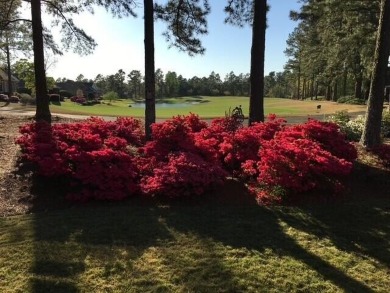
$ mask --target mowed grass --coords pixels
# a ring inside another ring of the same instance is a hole
[[[155,206],[121,203],[104,206],[92,205],[50,212],[0,218],[0,292],[216,292],[387,292],[390,287],[390,201],[380,199],[362,202],[332,204],[310,207],[278,207],[203,205],[205,206],[167,205]]]
[[[166,105],[156,104],[156,114],[158,118],[169,118],[176,115],[186,115],[190,113],[195,113],[205,119],[210,118],[223,117],[225,113],[240,105],[246,117],[249,113],[249,97],[243,97],[227,96],[225,97],[183,97],[179,98],[165,99]],[[347,110],[351,112],[364,112],[367,106],[338,104],[334,102],[324,101],[301,101],[288,99],[270,98],[265,98],[265,114],[274,113],[280,116],[303,116],[331,114],[337,111],[343,110]],[[54,113],[62,113],[98,116],[121,116],[144,117],[145,108],[128,107],[134,103],[129,100],[122,100],[113,102],[109,106],[105,100],[105,104],[98,104],[90,106],[84,106],[67,101],[56,104],[51,104],[51,111]],[[317,104],[321,104],[321,109],[317,110]]]

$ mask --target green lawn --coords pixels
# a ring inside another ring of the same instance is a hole
[[[223,117],[227,111],[241,105],[245,116],[249,114],[249,97],[237,97],[227,96],[225,97],[186,97],[163,100],[170,105],[169,107],[157,104],[156,111],[157,118],[169,118],[178,114],[185,115],[191,112],[198,114],[203,118],[208,118]],[[366,106],[345,105],[329,102],[321,101],[322,107],[321,111],[316,111],[316,105],[320,103],[317,101],[300,101],[288,99],[265,98],[265,114],[274,113],[283,116],[315,115],[328,113],[333,113],[338,110],[344,109],[364,111]],[[111,105],[103,104],[99,104],[91,106],[84,106],[67,101],[51,105],[51,111],[55,113],[64,113],[88,115],[103,116],[121,116],[144,117],[144,108],[129,107],[129,105],[134,103],[129,100],[114,101]]]
[[[332,204],[310,207],[275,207],[206,205],[202,206],[168,205],[154,206],[125,203],[106,205],[92,205],[50,212],[0,218],[0,292],[225,292],[387,292],[390,287],[390,219],[389,200],[379,200]]]

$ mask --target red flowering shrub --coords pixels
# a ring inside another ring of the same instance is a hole
[[[246,181],[250,189],[262,203],[281,202],[285,196],[317,189],[340,189],[340,179],[351,171],[353,161],[357,155],[355,148],[341,134],[336,124],[311,120],[304,124],[287,126],[284,119],[277,119],[275,115],[270,115],[267,122],[254,124],[243,128],[241,122],[229,117],[214,120],[210,125],[200,120],[197,115],[191,114],[187,116],[177,116],[164,122],[152,124],[152,136],[153,140],[145,143],[141,121],[131,118],[119,118],[115,121],[108,122],[96,117],[77,123],[51,125],[43,123],[29,124],[20,128],[22,136],[16,140],[21,147],[24,158],[36,165],[40,174],[47,177],[66,176],[72,182],[74,193],[67,197],[73,200],[103,199],[119,200],[136,193],[164,196],[172,198],[193,195],[199,195],[219,184],[223,183],[229,172]],[[388,147],[377,151],[386,162],[390,162]]]
[[[143,134],[140,121],[130,118],[120,118],[112,122],[107,122],[99,118],[91,118],[83,122],[51,125],[46,123],[27,124],[20,129],[22,136],[15,141],[20,145],[22,150],[22,157],[36,164],[38,173],[46,177],[67,176],[78,193],[78,195],[69,196],[74,200],[87,200],[91,198],[100,199],[118,200],[135,193],[138,189],[137,185],[138,171],[134,156],[128,149],[128,145],[139,146],[143,140]]]
[[[349,161],[354,161],[357,157],[357,152],[355,148],[352,144],[347,142],[344,134],[340,131],[339,127],[336,123],[330,122],[323,122],[311,119],[309,121],[303,124],[297,125],[294,127],[296,131],[300,132],[301,130],[303,136],[316,141],[321,144],[322,148],[332,153],[336,157],[345,159]]]
[[[304,192],[316,189],[331,189],[336,192],[339,191],[341,183],[339,179],[349,174],[352,169],[352,163],[356,156],[356,150],[349,142],[342,138],[339,134],[338,128],[328,123],[323,123],[312,120],[305,124],[286,127],[276,133],[272,140],[263,140],[258,156],[259,161],[249,160],[241,164],[243,173],[249,178],[252,178],[252,190],[257,191],[258,198],[262,201],[267,201],[265,194],[268,192],[275,193],[269,195],[269,197],[280,201],[282,196]],[[333,136],[335,142],[330,141]]]
[[[141,183],[141,189],[145,194],[152,195],[161,195],[165,197],[175,198],[193,195],[200,195],[211,188],[223,183],[227,174],[220,166],[211,164],[209,163],[199,156],[195,154],[187,152],[178,152],[168,154],[167,162],[160,161],[155,163],[153,172],[148,175],[143,176]]]
[[[81,183],[78,191],[67,196],[70,200],[85,201],[90,199],[105,200],[121,200],[139,191],[138,182],[138,171],[134,161],[134,157],[125,152],[107,148],[95,151],[78,153],[72,156],[73,169],[71,173],[72,178]]]
[[[140,167],[142,176],[141,189],[145,194],[152,195],[164,195],[168,197],[177,197],[191,195],[199,195],[217,184],[222,183],[227,174],[220,165],[213,161],[207,160],[213,156],[213,149],[210,150],[206,144],[200,145],[196,144],[197,135],[208,127],[207,123],[200,121],[197,115],[191,114],[188,116],[177,116],[161,123],[152,124],[152,141],[146,143],[145,147],[140,149],[144,156],[140,159],[141,165],[148,167]]]
[[[70,98],[71,101],[76,103],[79,104],[83,104],[87,102],[86,98],[82,97],[74,96]]]
[[[151,126],[152,134],[152,141],[147,142],[144,148],[142,148],[142,152],[147,156],[155,156],[163,158],[167,156],[170,152],[183,151],[196,152],[196,148],[194,144],[194,139],[193,134],[202,130],[202,129],[207,127],[207,123],[200,120],[198,115],[192,114],[185,116],[176,116],[161,123],[155,123]]]
[[[282,130],[286,121],[282,119],[278,119],[274,116],[270,115],[267,122],[261,123],[255,123],[248,127],[241,128],[229,136],[225,136],[223,141],[220,145],[220,151],[224,158],[224,162],[228,169],[236,175],[241,176],[243,175],[241,164],[248,164],[247,161],[256,161],[260,159],[259,154],[259,150],[264,141],[271,140],[277,132]]]
[[[314,141],[305,138],[297,139],[293,137],[289,137],[287,133],[280,132],[273,140],[264,143],[263,147],[260,151],[261,160],[257,164],[259,174],[258,181],[265,185],[281,186],[288,190],[295,192],[302,192],[314,189],[319,187],[331,178],[336,178],[349,174],[352,168],[352,163],[343,159],[338,158],[322,148],[320,144]]]

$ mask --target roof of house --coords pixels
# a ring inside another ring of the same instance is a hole
[[[74,94],[76,93],[78,89],[80,89],[87,93],[98,93],[99,91],[99,89],[92,83],[94,82],[77,82],[69,80],[65,82],[60,82],[56,83],[56,86],[61,89],[66,90]]]
[[[6,71],[0,68],[0,79],[6,81],[8,81],[8,75]],[[18,79],[14,76],[12,74],[11,78],[13,82],[19,82],[19,79]]]

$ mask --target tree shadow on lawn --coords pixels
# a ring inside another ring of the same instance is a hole
[[[171,237],[168,231],[158,221],[158,216],[153,208],[142,207],[138,208],[121,207],[112,205],[107,207],[76,207],[60,212],[38,213],[34,214],[35,245],[34,250],[34,262],[31,272],[34,276],[31,280],[33,292],[79,292],[80,288],[77,282],[79,275],[85,272],[87,268],[86,262],[88,258],[96,259],[100,262],[105,259],[104,266],[106,277],[108,277],[120,250],[127,250],[129,260],[134,261],[142,255],[145,249],[160,245],[160,241],[164,240],[168,241]]]
[[[354,252],[364,258],[367,256],[371,257],[386,265],[390,265],[390,250],[388,249],[390,238],[390,180],[388,180],[390,174],[389,170],[379,168],[356,162],[352,173],[344,183],[347,189],[347,196],[328,201],[324,204],[320,204],[312,200],[311,204],[302,203],[295,209],[273,209],[278,218],[285,222],[290,226],[297,229],[314,235],[321,239],[324,238],[329,238],[336,247],[341,250]],[[312,194],[312,198],[316,198],[319,194]]]
[[[346,203],[342,205],[334,205],[325,209],[319,206],[313,207],[302,207],[299,212],[290,213],[285,210],[280,210],[276,212],[279,218],[285,222],[290,226],[302,231],[315,235],[319,238],[330,238],[333,244],[339,249],[343,251],[355,252],[363,258],[367,256],[374,258],[383,264],[390,265],[390,253],[389,249],[390,229],[390,201],[385,202],[378,200],[376,205],[372,203],[367,206],[360,204]],[[302,212],[308,218],[310,218],[310,223],[307,218],[304,222],[301,217]]]
[[[202,248],[207,259],[201,266],[192,259],[185,258],[180,260],[180,254],[174,255],[168,253],[164,256],[171,268],[181,278],[176,282],[190,290],[201,288],[208,290],[217,290],[216,284],[221,284],[232,291],[243,290],[223,263],[221,255],[216,251],[214,241],[236,248],[244,248],[261,252],[269,248],[281,255],[292,257],[304,263],[337,286],[348,292],[372,292],[369,287],[347,275],[316,255],[306,250],[284,232],[280,224],[280,220],[295,228],[322,237],[328,237],[339,249],[367,254],[387,264],[389,260],[389,254],[386,250],[387,239],[390,233],[388,224],[390,215],[378,206],[356,208],[352,205],[349,217],[345,217],[345,206],[304,208],[266,208],[254,205],[251,197],[241,189],[237,183],[224,187],[230,190],[231,198],[224,202],[219,196],[205,203],[200,199],[190,202],[183,201],[175,204],[157,206],[155,202],[141,202],[133,201],[118,203],[89,203],[83,206],[62,205],[65,210],[44,212],[44,205],[50,206],[64,196],[59,190],[56,182],[49,183],[37,180],[34,185],[33,193],[37,194],[34,217],[35,243],[34,253],[35,261],[31,271],[33,275],[31,279],[33,292],[80,292],[76,279],[87,270],[85,261],[90,253],[85,247],[95,246],[104,247],[120,247],[128,251],[132,261],[138,260],[148,248],[160,246],[175,240],[172,229],[188,235],[199,235],[201,239],[205,239]],[[372,235],[372,223],[386,235],[381,238]],[[185,267],[194,268],[188,271],[175,266],[178,259],[180,263],[185,262]],[[115,259],[115,253],[103,248],[104,253],[113,254],[111,259]],[[340,216],[346,222],[341,223],[336,219]],[[107,267],[114,265],[108,260]],[[154,284],[159,280],[150,280]],[[223,188],[218,193],[224,194]],[[95,253],[99,259],[99,252]]]
[[[99,260],[104,259],[104,277],[110,278],[117,270],[115,261],[121,258],[119,251],[125,251],[129,256],[127,262],[132,263],[139,261],[150,248],[159,247],[164,251],[166,243],[173,243],[177,240],[165,223],[161,219],[163,208],[155,201],[145,200],[137,198],[122,202],[90,202],[83,204],[73,204],[64,200],[67,188],[59,188],[67,185],[59,180],[45,180],[41,176],[34,177],[31,191],[34,195],[33,204],[30,211],[34,212],[34,261],[31,271],[32,275],[31,284],[32,292],[80,292],[85,290],[77,281],[89,268],[85,261],[91,256]],[[238,286],[227,268],[222,264],[220,255],[216,254],[212,243],[205,241],[199,244],[202,248],[202,262],[200,267],[197,259],[189,258],[181,259],[177,251],[168,251],[162,256],[178,277],[176,283],[190,291],[202,288],[206,291],[218,290],[214,284],[221,284],[233,290]],[[166,280],[160,280],[156,277],[141,285],[141,289],[164,289]],[[175,261],[185,262],[185,268],[191,268],[190,272],[177,269],[174,265]]]
[[[338,249],[357,252],[362,256],[367,255],[374,257],[382,263],[390,263],[390,254],[387,250],[390,228],[387,224],[390,219],[389,207],[379,205],[365,206],[352,204],[350,209],[345,208],[345,203],[325,206],[292,208],[265,208],[254,205],[250,197],[236,184],[227,186],[232,197],[226,205],[217,200],[205,204],[198,202],[173,204],[164,208],[151,203],[141,204],[136,202],[88,204],[88,206],[74,207],[64,200],[65,190],[61,181],[43,181],[36,177],[31,190],[35,197],[33,202],[35,239],[34,244],[34,264],[31,270],[31,284],[33,292],[80,292],[77,282],[77,277],[86,271],[86,259],[91,252],[86,250],[85,246],[121,247],[129,252],[132,260],[140,258],[144,251],[151,247],[157,247],[174,240],[170,228],[189,235],[194,233],[205,239],[212,239],[228,246],[262,252],[266,249],[272,249],[281,255],[290,256],[304,263],[337,286],[348,292],[372,292],[369,287],[345,274],[316,255],[306,250],[284,232],[279,221],[285,222],[290,226],[317,236],[330,238]],[[215,250],[214,243],[204,243],[207,260],[204,265],[210,273],[194,280],[187,271],[178,282],[184,283],[187,289],[205,288],[210,278],[217,279],[217,284],[223,284],[233,291],[241,289],[222,262]],[[60,211],[44,213],[47,207],[53,209],[64,208],[66,216]],[[175,260],[171,257],[169,264],[175,270]],[[187,258],[186,264],[189,268],[195,263]],[[236,194],[240,194],[240,199],[235,203]],[[218,276],[211,273],[218,270]],[[104,253],[116,253],[104,250]],[[348,217],[344,214],[348,210]],[[343,222],[337,221],[339,217]]]
[[[177,207],[173,206],[169,209],[161,211],[167,225],[182,232],[199,234],[203,237],[209,237],[226,245],[236,248],[244,248],[261,252],[267,249],[273,249],[278,255],[290,256],[304,263],[337,286],[347,292],[373,292],[371,288],[349,276],[316,255],[306,250],[284,232],[280,224],[281,219],[294,227],[299,223],[306,226],[306,232],[315,234],[323,230],[316,221],[308,223],[306,218],[296,218],[292,216],[288,219],[284,214],[284,210],[254,206],[237,206],[191,207]],[[368,235],[367,224],[357,226],[353,233],[344,235],[337,234],[335,230],[325,230],[324,236],[331,237],[337,247],[341,249],[350,249],[349,243],[360,235]],[[384,249],[388,239],[367,238],[360,241],[359,245],[365,245],[366,250],[373,256],[377,255],[374,250],[380,247]],[[376,220],[383,220],[382,228],[389,222],[387,218],[376,217]],[[335,226],[338,222],[335,218],[330,217],[326,219]],[[381,242],[376,246],[370,246],[368,242],[374,240]],[[358,211],[351,216],[351,220],[358,215]],[[387,261],[387,257],[379,259],[382,261]],[[353,223],[346,223],[341,231],[348,225]],[[376,214],[374,206],[371,213]],[[323,216],[327,213],[323,211]]]

